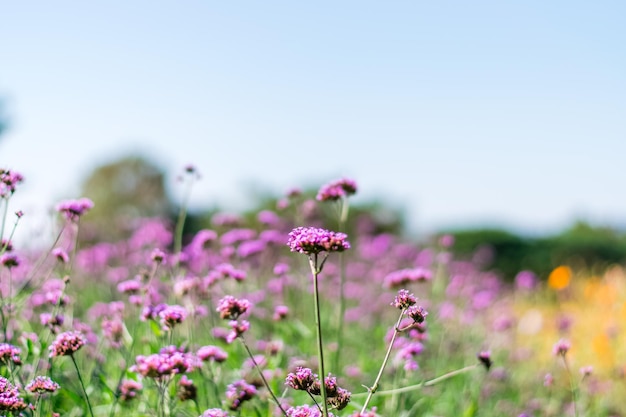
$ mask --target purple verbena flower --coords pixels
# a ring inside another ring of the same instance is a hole
[[[228,413],[222,409],[212,408],[213,409],[208,409],[205,411],[203,413],[200,417],[229,417]]]
[[[7,199],[14,193],[17,185],[23,181],[23,176],[19,173],[15,171],[4,169],[0,169],[0,198]]]
[[[476,356],[479,360],[485,367],[488,371],[490,369],[492,365],[491,352],[489,351],[482,351]]]
[[[314,406],[303,405],[301,406],[291,407],[288,409],[286,411],[288,417],[322,417],[322,413],[320,411],[318,407]],[[329,417],[334,417],[334,414],[329,413]]]
[[[65,215],[66,219],[72,221],[76,221],[84,214],[91,209],[94,205],[93,201],[87,198],[81,198],[77,200],[68,200],[62,202],[57,205],[57,211]]]
[[[69,255],[67,253],[63,248],[57,247],[52,250],[52,254],[59,262],[64,263],[68,263],[69,259]]]
[[[86,344],[86,340],[83,334],[77,331],[70,331],[59,334],[49,347],[50,352],[49,357],[62,356],[67,356],[71,355],[80,349],[84,345]]]
[[[565,339],[561,339],[554,345],[553,350],[553,354],[556,356],[565,356],[571,347],[571,345],[569,341]]]
[[[413,282],[428,281],[432,280],[432,271],[425,268],[420,267],[416,268],[397,270],[387,275],[384,279],[384,286],[387,288],[392,288],[402,286]]]
[[[37,376],[25,386],[26,390],[33,393],[51,393],[56,391],[60,388],[59,384],[55,382],[47,376]]]
[[[27,405],[21,397],[19,397],[19,393],[17,388],[11,382],[5,378],[0,376],[0,411],[8,411],[12,413],[15,412],[20,411],[27,407]]]
[[[16,254],[12,253],[4,253],[4,254],[0,256],[0,264],[1,264],[5,267],[10,269],[16,267],[20,265],[20,260],[18,256]]]
[[[347,235],[343,233],[335,232],[324,229],[312,227],[299,227],[292,230],[289,234],[289,238],[287,244],[291,249],[292,252],[297,252],[305,254],[316,254],[322,252],[341,252],[350,248],[350,244],[347,239]]]
[[[222,319],[235,320],[248,311],[251,307],[251,303],[246,299],[238,299],[232,296],[228,295],[220,300],[216,309]]]
[[[235,320],[229,321],[229,326],[231,330],[226,336],[225,341],[230,344],[238,337],[245,333],[245,332],[249,330],[250,324],[247,320],[243,320],[239,322]]]
[[[191,379],[190,379],[184,374],[178,382],[178,388],[177,397],[182,401],[195,400],[197,396],[197,388]]]
[[[407,309],[411,306],[415,305],[417,302],[417,298],[406,289],[400,289],[394,299],[394,301],[390,304],[396,308],[403,310]]]
[[[210,345],[200,347],[196,353],[196,355],[200,360],[205,361],[224,362],[228,357],[228,353],[216,346]]]
[[[178,324],[182,323],[186,319],[187,315],[187,310],[183,307],[179,305],[168,305],[162,310],[158,313],[163,330],[170,330]]]
[[[406,310],[406,315],[410,317],[416,323],[423,323],[428,313],[422,306],[412,305]]]
[[[13,345],[6,343],[0,343],[0,362],[7,364],[11,362],[16,365],[21,365],[21,359],[20,357],[21,353],[21,349]]]
[[[350,179],[345,178],[343,179],[336,180],[322,186],[318,192],[316,199],[319,201],[334,201],[339,199],[345,197],[355,194],[357,190],[357,186],[355,181]]]
[[[313,373],[310,368],[301,367],[297,367],[295,372],[287,374],[285,385],[286,385],[296,390],[301,390],[308,391],[313,385],[317,379],[317,375]]]
[[[226,393],[226,397],[228,404],[230,410],[238,410],[241,406],[243,402],[249,400],[253,398],[257,395],[257,390],[254,386],[249,384],[243,380],[238,380],[233,383],[228,385]]]
[[[143,387],[141,383],[137,381],[130,379],[124,379],[121,383],[119,389],[119,399],[123,402],[127,402],[137,397],[140,392],[142,391]]]

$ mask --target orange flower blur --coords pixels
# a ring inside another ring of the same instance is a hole
[[[548,284],[550,288],[557,290],[561,290],[567,287],[571,280],[572,272],[570,268],[566,266],[562,265],[554,269],[550,274],[548,280]]]

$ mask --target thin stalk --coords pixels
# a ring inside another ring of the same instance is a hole
[[[399,327],[404,315],[406,309],[402,309],[398,319],[394,328],[394,332],[382,364],[378,374],[372,386],[368,388],[368,395],[364,404],[361,411],[361,414],[364,414],[367,407],[372,397],[377,390],[385,367],[388,362],[395,340],[400,331],[399,332]]]
[[[85,385],[78,366],[73,354],[69,355],[72,361],[77,372],[78,378],[89,410],[91,417],[94,417],[94,414],[92,408],[86,389]]]
[[[319,376],[321,380],[320,386],[320,390],[322,398],[323,417],[328,417],[329,415],[325,382],[325,375],[322,334],[319,295],[318,282],[318,276],[321,270],[321,266],[318,268],[318,254],[314,253],[310,259],[310,264],[313,275],[314,289],[314,299],[315,321],[317,333],[318,362],[319,364]]]
[[[266,388],[269,392],[274,401],[277,405],[285,417],[288,417],[286,412],[283,408],[278,399],[273,392],[263,373],[255,359],[245,340],[243,336],[240,335],[239,338],[248,354],[251,360],[259,374]]]
[[[433,379],[417,384],[395,389],[382,391],[377,391],[378,395],[392,395],[400,393],[415,391],[420,389],[438,384],[438,383],[453,377],[467,372],[471,370],[475,369],[481,365],[477,364],[474,364],[452,371]],[[352,397],[356,398],[369,394],[363,393],[359,393],[357,394],[353,394]]]
[[[4,231],[6,222],[7,213],[8,209],[8,199],[4,198],[2,199],[1,199],[4,203],[4,208],[2,216],[2,221],[0,229],[0,237],[1,239],[4,235]]]
[[[339,369],[340,363],[340,357],[342,350],[344,327],[344,319],[346,308],[345,286],[346,276],[346,263],[344,257],[344,252],[339,253],[340,280],[339,287],[339,309],[337,333],[337,348],[334,359],[333,367],[335,370]],[[338,231],[343,233],[349,212],[349,206],[347,198],[341,198],[341,211],[339,215]]]
[[[194,182],[192,178],[187,184],[184,194],[182,202],[178,215],[175,231],[174,254],[179,255],[182,249],[182,237],[183,233],[184,225],[186,219],[188,202],[190,198],[193,182]],[[175,266],[178,266],[179,261],[177,258]]]
[[[574,379],[571,372],[567,359],[565,355],[561,355],[567,372],[570,386],[570,389],[572,396],[574,408],[574,416],[576,417],[578,416],[577,405],[578,400],[577,391],[577,387],[575,386]]]

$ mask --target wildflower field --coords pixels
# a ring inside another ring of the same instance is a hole
[[[176,222],[160,218],[140,218],[122,241],[103,241],[89,231],[89,213],[95,202],[85,197],[57,204],[57,229],[49,247],[44,251],[18,247],[10,241],[15,231],[29,216],[10,204],[23,179],[16,170],[0,171],[0,205],[2,245],[0,251],[0,411],[6,416],[291,416],[401,417],[420,416],[626,416],[625,394],[626,352],[621,342],[626,313],[626,277],[620,264],[592,272],[558,264],[545,278],[523,269],[511,282],[485,267],[481,254],[461,258],[454,255],[454,236],[442,235],[421,243],[382,230],[372,216],[351,217],[349,202],[358,189],[356,182],[344,178],[321,186],[316,198],[308,198],[297,189],[286,194],[272,210],[260,210],[252,216],[216,213],[209,227],[185,234],[186,207],[183,203]],[[185,180],[190,187],[198,178],[194,167],[186,167]]]

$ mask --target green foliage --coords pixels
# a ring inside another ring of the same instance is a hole
[[[101,166],[95,169],[84,182],[82,188],[83,196],[91,198],[96,204],[91,211],[86,225],[88,233],[107,241],[122,239],[126,237],[129,229],[133,227],[133,221],[142,217],[169,217],[174,210],[165,190],[163,170],[143,157],[137,156],[129,156],[115,162]]]
[[[603,267],[609,264],[623,262],[626,258],[626,235],[610,228],[593,226],[584,222],[577,222],[570,228],[554,236],[540,237],[526,237],[501,229],[457,230],[447,232],[455,236],[454,252],[462,256],[469,257],[481,248],[490,248],[493,252],[493,258],[485,266],[498,271],[508,280],[512,280],[521,269],[530,269],[545,278],[554,267],[563,264],[567,264],[582,268]]]

